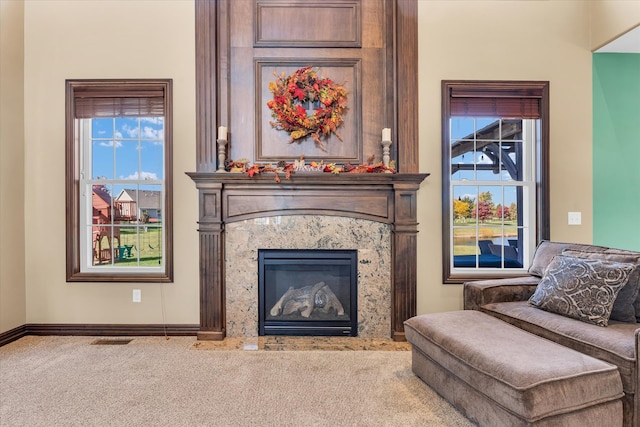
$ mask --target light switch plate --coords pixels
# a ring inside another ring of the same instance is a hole
[[[581,225],[581,212],[568,212],[568,225]]]
[[[141,290],[139,289],[133,289],[132,301],[137,303],[141,302]]]

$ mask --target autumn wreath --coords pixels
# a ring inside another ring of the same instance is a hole
[[[270,123],[272,127],[287,131],[290,136],[290,142],[299,142],[307,136],[311,136],[317,146],[326,151],[325,146],[320,139],[334,133],[338,139],[343,141],[336,129],[343,123],[343,113],[346,108],[347,101],[345,88],[328,78],[320,78],[311,66],[307,66],[293,72],[290,76],[286,76],[284,72],[273,82],[269,82],[269,89],[273,94],[273,99],[268,101],[267,106],[271,110],[273,119]],[[305,105],[312,103],[316,109],[308,114]]]

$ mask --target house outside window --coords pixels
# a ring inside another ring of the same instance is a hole
[[[171,204],[172,173],[171,162],[172,147],[171,128],[171,80],[68,80],[67,85],[67,211],[67,281],[172,281],[172,243]]]
[[[443,81],[443,283],[457,283],[475,279],[521,275],[526,272],[537,243],[548,238],[548,191],[546,178],[548,167],[548,82],[505,82]]]

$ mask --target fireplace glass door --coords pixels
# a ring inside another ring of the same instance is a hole
[[[357,250],[294,250],[260,249],[258,253],[259,283],[259,335],[278,335],[357,336]]]

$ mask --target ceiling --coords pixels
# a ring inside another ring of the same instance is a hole
[[[637,26],[604,46],[596,50],[595,52],[600,53],[604,52],[611,53],[640,53],[640,26]]]

